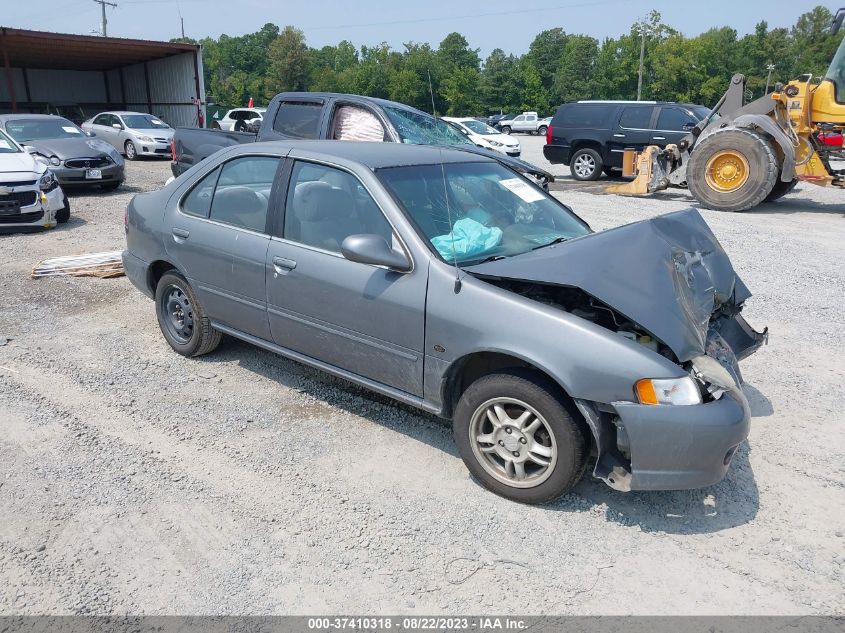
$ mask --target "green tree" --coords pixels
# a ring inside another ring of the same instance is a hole
[[[598,43],[594,38],[583,35],[573,35],[568,38],[564,47],[554,78],[553,94],[558,103],[583,99],[589,99],[597,97],[596,85],[593,79],[593,75],[599,53]]]
[[[525,57],[525,61],[531,64],[537,71],[540,77],[541,83],[546,90],[550,92],[554,90],[555,78],[561,58],[564,53],[569,36],[565,33],[563,29],[558,27],[540,32],[533,40]]]
[[[266,92],[268,99],[279,92],[288,91],[299,91],[306,90],[308,86],[310,57],[310,52],[306,44],[303,32],[292,26],[286,26],[270,45],[267,54],[269,61],[269,66],[265,82]]]

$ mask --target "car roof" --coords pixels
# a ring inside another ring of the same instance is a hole
[[[269,141],[239,145],[232,149],[234,154],[249,154],[258,151],[286,153],[290,150],[302,150],[312,157],[329,161],[333,159],[341,159],[354,162],[374,170],[379,168],[447,163],[480,162],[497,162],[492,158],[450,147],[384,142],[369,142],[322,140],[309,140],[305,141]]]
[[[68,120],[64,117],[56,115],[28,113],[21,112],[22,113],[0,114],[0,122],[21,119],[32,119],[55,120],[61,119]]]

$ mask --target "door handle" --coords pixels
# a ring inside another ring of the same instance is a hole
[[[614,133],[613,136],[619,138],[624,138],[626,134]]]
[[[286,274],[296,268],[297,263],[293,260],[286,258],[274,256],[272,260],[274,268],[277,274]]]
[[[186,240],[189,236],[189,231],[181,228],[176,227],[172,229],[172,234],[177,241]]]
[[[666,140],[664,136],[655,136],[654,135],[653,140]]]

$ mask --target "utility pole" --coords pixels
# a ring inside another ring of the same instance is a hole
[[[96,3],[101,4],[102,13],[101,22],[102,26],[101,30],[101,34],[103,37],[107,37],[107,27],[106,4],[114,8],[118,6],[116,3],[105,0],[92,0]]]
[[[642,21],[637,25],[641,36],[641,46],[639,62],[638,82],[637,91],[637,101],[641,100],[642,85],[644,65],[645,43],[645,38],[647,30],[648,30],[645,21]]]
[[[774,64],[771,63],[767,65],[768,72],[765,91],[765,94],[768,94],[770,81],[772,72],[775,68]]]
[[[184,18],[180,16],[181,30],[181,36],[183,40],[185,39],[184,22]]]

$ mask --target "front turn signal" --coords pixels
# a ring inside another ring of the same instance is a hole
[[[669,379],[643,379],[635,382],[635,392],[640,404],[653,405],[689,405],[700,404],[702,401],[700,392],[694,380],[688,377]]]

